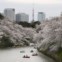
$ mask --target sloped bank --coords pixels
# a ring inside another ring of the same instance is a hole
[[[61,52],[61,57],[57,55],[59,54],[57,53],[58,54],[49,52],[38,50],[40,49],[36,49],[41,53],[42,53],[47,56],[51,58],[56,62],[62,62],[62,54]]]
[[[38,49],[39,47],[39,51],[40,51],[48,56],[52,57],[55,61],[56,59],[56,62],[62,62],[62,17],[58,17],[56,18],[52,18],[54,19],[44,21],[36,28],[37,34],[35,36],[34,41],[36,41],[37,45]]]

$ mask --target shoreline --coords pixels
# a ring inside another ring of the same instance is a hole
[[[0,49],[7,49],[18,48],[22,48],[29,47],[33,47],[31,46],[13,46],[13,47],[1,48]]]
[[[52,54],[48,52],[41,51],[38,49],[37,49],[39,52],[51,58],[56,62],[62,62],[59,57],[55,54]]]
[[[60,61],[60,57],[59,59],[58,56],[55,54],[50,53],[42,51],[41,51],[38,49],[37,48],[38,52],[39,52],[43,54],[52,59],[56,62],[58,62],[62,62],[62,61]],[[22,48],[27,47],[33,47],[31,46],[15,46],[11,47],[5,48],[0,48],[1,49],[7,49],[16,48],[20,48],[24,47]]]

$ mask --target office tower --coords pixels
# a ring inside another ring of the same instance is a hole
[[[4,16],[10,20],[13,21],[15,21],[15,9],[11,8],[8,8],[4,10]]]
[[[29,22],[29,15],[28,15],[24,13],[20,13],[16,14],[16,22],[22,22],[20,21],[25,22]]]
[[[45,20],[45,13],[41,12],[38,12],[38,21],[40,22],[44,20]]]

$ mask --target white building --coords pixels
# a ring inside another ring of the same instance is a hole
[[[8,8],[4,10],[4,16],[10,20],[13,21],[15,21],[15,9],[11,8]]]
[[[38,12],[38,21],[40,22],[44,20],[45,20],[45,13],[41,12]]]
[[[25,22],[29,22],[29,15],[28,15],[24,13],[20,13],[16,14],[16,22],[21,22],[19,21]]]

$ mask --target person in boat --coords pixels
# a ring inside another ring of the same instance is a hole
[[[32,49],[30,52],[34,52]]]
[[[27,54],[26,57],[26,58],[30,58]]]
[[[39,54],[36,53],[34,54],[31,55],[33,56],[37,56]]]
[[[25,56],[24,54],[23,58],[27,57]]]
[[[23,58],[30,58],[30,56],[26,55],[24,55]]]

